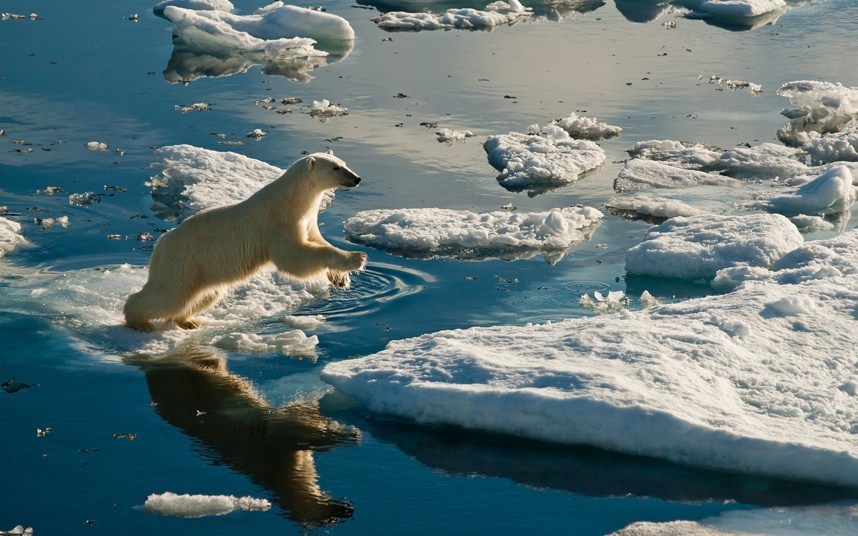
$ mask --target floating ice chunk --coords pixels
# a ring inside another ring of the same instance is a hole
[[[635,214],[643,216],[650,216],[656,218],[671,218],[679,216],[694,216],[704,212],[679,200],[669,198],[652,196],[644,194],[635,194],[627,196],[612,196],[605,204],[608,209],[614,212]]]
[[[858,161],[858,129],[846,132],[833,134],[828,134],[819,138],[814,139],[804,148],[810,156],[813,161],[817,163],[827,163],[841,161]]]
[[[713,279],[719,269],[740,265],[769,267],[787,253],[803,244],[803,239],[797,228],[785,217],[775,214],[754,214],[739,216],[705,215],[685,218],[681,217],[673,218],[649,230],[643,242],[631,248],[626,255],[626,271],[633,274],[685,279]]]
[[[777,134],[780,140],[787,144],[799,146],[805,145],[820,135],[845,131],[852,129],[858,125],[858,88],[846,87],[839,83],[806,80],[786,83],[776,92],[780,96],[787,97],[795,108],[786,109],[781,113],[790,120],[790,124],[778,130]]]
[[[422,13],[413,13],[398,11],[385,13],[373,19],[379,28],[390,31],[448,30],[453,29],[476,30],[491,30],[497,26],[504,25],[511,25],[532,15],[530,8],[526,8],[517,0],[511,0],[507,2],[500,0],[487,5],[484,11],[470,8],[451,9],[442,14]]]
[[[501,185],[512,191],[527,190],[532,195],[575,182],[584,174],[597,168],[605,162],[606,156],[604,150],[592,141],[572,139],[564,130],[557,126],[549,125],[539,134],[525,134],[514,132],[504,135],[490,136],[484,144],[490,164],[501,172],[497,178]]]
[[[201,103],[195,103],[189,106],[175,105],[175,109],[184,113],[204,111],[211,111],[211,105],[207,103],[199,102]]]
[[[313,39],[323,46],[329,44],[354,41],[355,33],[349,22],[340,16],[315,9],[311,9],[292,5],[288,5],[281,1],[277,1],[260,9],[255,13],[262,16],[262,24],[269,29],[264,38],[269,39],[276,37],[308,37]]]
[[[668,140],[650,140],[635,143],[634,148],[628,151],[633,158],[639,158],[669,163],[674,166],[689,169],[704,169],[716,167],[722,155],[722,151],[716,147],[699,143]]]
[[[737,147],[723,152],[719,159],[718,165],[725,170],[724,174],[739,178],[752,178],[757,179],[779,177],[790,177],[804,172],[809,168],[798,159],[802,157],[801,150],[771,143],[764,143],[760,145],[749,147]]]
[[[436,134],[438,142],[451,144],[455,142],[461,142],[470,137],[474,137],[475,135],[471,130],[455,130],[447,128],[441,128]]]
[[[789,216],[802,214],[819,215],[826,215],[842,213],[850,208],[857,198],[852,174],[846,166],[839,166],[833,168],[800,187],[786,193],[782,193],[775,190],[757,195],[757,206],[771,212],[775,212]]]
[[[19,245],[27,243],[21,234],[21,224],[0,216],[0,259]]]
[[[283,322],[287,325],[295,329],[306,330],[310,330],[317,329],[326,323],[326,318],[322,315],[290,315],[283,318]]]
[[[7,531],[0,531],[0,536],[32,536],[34,533],[33,528],[29,527],[25,529],[22,525],[18,525]]]
[[[68,216],[63,216],[55,218],[46,218],[42,219],[38,222],[42,229],[46,230],[58,225],[63,228],[67,228],[69,224],[69,220]]]
[[[202,209],[234,203],[244,199],[284,173],[282,169],[237,153],[213,151],[189,145],[164,146],[154,152],[161,161],[152,165],[162,173],[151,178],[153,209],[163,219],[182,219]]]
[[[675,189],[706,185],[729,186],[736,186],[740,184],[736,179],[692,169],[687,169],[670,165],[657,161],[635,158],[628,161],[615,180],[614,189],[618,191],[632,191],[653,188],[666,188]]]
[[[735,18],[751,18],[758,17],[773,12],[783,10],[786,6],[785,0],[695,0],[690,3],[697,9],[719,16]]]
[[[835,224],[819,216],[802,214],[790,217],[790,221],[804,234],[832,230],[835,228]]]
[[[327,364],[321,378],[375,412],[403,416],[422,423],[442,423],[569,444],[588,444],[611,450],[666,459],[678,463],[714,469],[849,486],[858,481],[858,444],[855,440],[858,399],[838,388],[854,378],[858,276],[835,281],[819,280],[796,285],[769,284],[743,287],[727,295],[716,295],[641,310],[537,325],[482,327],[435,333],[392,342],[382,351],[366,357]],[[784,305],[789,317],[764,313],[770,303]]]
[[[234,10],[234,5],[228,0],[166,0],[156,4],[153,8],[154,15],[163,16],[164,9],[168,6],[172,6],[194,10],[215,10],[219,11],[230,12]]]
[[[709,527],[703,524],[692,521],[672,521],[670,522],[636,522],[618,531],[609,534],[608,536],[742,536],[741,533],[723,531]]]
[[[840,280],[845,278],[858,276],[858,231],[850,230],[830,239],[812,241],[786,254],[769,269],[760,267],[738,267],[719,270],[711,285],[718,290],[729,291],[746,282],[775,282],[781,284],[792,284],[822,279]]]
[[[196,495],[184,494],[180,495],[172,492],[164,492],[166,493],[149,495],[143,506],[144,511],[155,514],[187,518],[198,518],[213,515],[225,515],[237,510],[254,511],[267,511],[272,506],[268,500],[249,497],[240,497],[221,495]]]
[[[106,143],[95,141],[91,141],[86,143],[87,148],[91,151],[106,151],[110,148]]]
[[[656,306],[661,305],[661,301],[657,298],[652,295],[648,290],[644,290],[641,295],[639,299],[640,306],[643,308],[655,307]]]
[[[211,341],[211,345],[225,350],[248,354],[266,354],[279,353],[286,356],[297,357],[315,358],[318,339],[315,335],[308,337],[299,329],[275,335],[261,335],[253,333],[232,333],[216,337]]]
[[[554,124],[564,129],[572,138],[597,140],[615,137],[621,134],[622,128],[599,121],[595,118],[580,116],[573,112],[567,116],[559,120],[554,121]]]
[[[348,109],[338,105],[332,104],[328,99],[324,99],[320,101],[313,100],[311,107],[310,116],[325,121],[330,118],[348,115]]]
[[[246,137],[251,138],[258,140],[259,140],[267,136],[267,132],[266,132],[261,129],[257,128],[247,134]]]
[[[583,308],[590,309],[602,314],[614,312],[627,308],[630,302],[623,291],[611,291],[604,295],[597,291],[595,291],[592,298],[587,294],[583,294],[579,300],[579,305]]]
[[[557,262],[574,243],[587,239],[603,217],[602,212],[590,207],[569,207],[545,212],[523,213],[500,211],[479,214],[471,212],[437,208],[362,211],[345,222],[345,233],[350,240],[408,256],[425,257],[450,256],[461,259],[483,259],[489,257],[497,257],[510,260],[531,257],[542,252],[549,263]]]

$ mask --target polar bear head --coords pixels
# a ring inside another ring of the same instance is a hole
[[[307,175],[313,179],[319,189],[346,188],[354,188],[360,183],[361,177],[348,167],[344,161],[338,157],[334,156],[332,152],[326,153],[315,153],[305,157],[302,159]]]

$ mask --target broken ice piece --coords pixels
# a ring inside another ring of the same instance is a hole
[[[247,134],[246,137],[251,138],[258,140],[259,140],[267,136],[267,132],[264,131],[258,128],[257,128]]]
[[[86,144],[87,148],[92,151],[106,151],[110,148],[106,143],[95,141],[91,141]]]

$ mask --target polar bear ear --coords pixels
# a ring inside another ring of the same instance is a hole
[[[332,155],[334,154],[333,150],[331,149],[330,148],[327,152],[327,154]]]
[[[315,157],[311,156],[309,156],[306,161],[307,169],[307,171],[311,171],[314,169],[315,165]]]

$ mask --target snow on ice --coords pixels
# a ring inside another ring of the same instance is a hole
[[[154,514],[187,518],[198,518],[213,515],[225,515],[237,510],[252,511],[266,511],[270,509],[271,505],[267,499],[259,499],[251,497],[237,497],[229,495],[204,495],[178,494],[171,492],[166,492],[161,494],[153,494],[148,496],[143,506],[144,511]]]
[[[0,216],[0,258],[13,250],[19,245],[25,244],[26,241],[21,234],[21,225],[16,222]]]
[[[316,353],[315,349],[318,343],[318,337],[314,335],[308,337],[299,329],[273,335],[262,335],[251,333],[231,333],[215,337],[210,344],[215,347],[244,354],[271,354],[278,353],[291,357],[316,358]]]
[[[826,215],[842,213],[850,209],[856,198],[856,191],[853,185],[853,176],[849,169],[843,165],[833,168],[801,186],[785,192],[776,190],[757,195],[757,206],[766,210],[790,216],[803,214],[814,215]]]
[[[496,257],[509,260],[532,257],[540,253],[552,264],[560,260],[568,249],[577,242],[587,239],[603,217],[602,212],[590,207],[568,207],[544,212],[524,213],[497,211],[481,214],[468,211],[435,208],[362,211],[345,222],[345,232],[349,240],[408,256],[425,257],[448,256],[468,260]]]
[[[391,31],[449,30],[453,29],[474,30],[490,30],[501,25],[510,25],[533,15],[530,9],[525,7],[517,0],[504,1],[500,0],[487,5],[484,11],[471,8],[450,9],[442,14],[437,14],[422,12],[415,13],[400,11],[387,12],[373,19],[380,29]]]
[[[484,144],[484,148],[488,156],[489,163],[501,172],[497,177],[502,186],[512,191],[528,190],[530,195],[536,195],[545,191],[575,182],[584,174],[601,166],[606,160],[606,152],[593,141],[573,139],[563,128],[556,125],[549,125],[541,129],[534,125],[529,129],[531,133],[526,134],[515,132],[503,135],[490,136]]]
[[[785,254],[803,244],[804,240],[796,227],[785,217],[777,214],[725,215],[707,215],[673,218],[649,230],[642,242],[628,250],[626,257],[626,270],[629,274],[696,280],[714,278],[719,269],[740,265],[769,267]]]
[[[858,296],[858,231],[851,231],[826,243],[802,245],[799,236],[771,238],[798,246],[792,253],[780,255],[781,244],[774,244],[769,256],[779,258],[772,270],[761,266],[752,270],[773,274],[742,285],[732,292],[634,311],[537,325],[482,327],[434,333],[390,343],[384,350],[370,356],[328,364],[321,373],[324,380],[377,413],[400,415],[422,423],[442,423],[568,444],[588,444],[615,451],[657,457],[692,466],[851,486],[858,480],[858,398],[854,394],[856,356],[852,350],[858,342],[855,315]],[[773,228],[779,228],[781,216],[768,216]],[[714,235],[722,229],[717,224],[709,227]],[[748,249],[769,245],[747,244]]]
[[[671,218],[679,216],[694,216],[699,214],[703,211],[679,200],[642,194],[636,194],[625,196],[612,196],[605,204],[610,211],[623,214],[634,214],[656,218]]]
[[[846,131],[858,127],[858,88],[846,87],[839,83],[803,80],[789,82],[780,87],[777,94],[787,98],[794,107],[783,111],[782,114],[791,121],[788,125],[778,130],[777,134],[780,140],[789,145],[802,146],[821,135]]]
[[[554,121],[553,124],[557,125],[567,132],[572,138],[581,139],[598,140],[610,138],[620,135],[622,128],[617,126],[611,125],[601,121],[593,117],[580,116],[574,112],[561,119]]]

